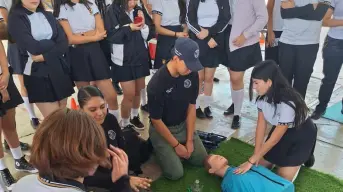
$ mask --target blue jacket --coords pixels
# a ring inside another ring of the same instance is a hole
[[[253,167],[249,171],[244,174],[240,175],[235,174],[234,171],[236,168],[232,167],[228,168],[224,177],[221,187],[223,192],[294,192],[295,190],[293,183],[277,175],[271,171],[261,166]]]

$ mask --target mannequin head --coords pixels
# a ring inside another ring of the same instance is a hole
[[[206,170],[207,171],[211,174],[223,177],[223,171],[227,171],[226,170],[228,167],[228,161],[225,157],[218,155],[210,154],[204,161],[204,166]]]

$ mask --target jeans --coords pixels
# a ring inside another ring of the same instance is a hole
[[[322,79],[322,83],[320,87],[319,94],[319,103],[316,107],[316,111],[320,112],[324,112],[330,100],[333,90],[341,69],[343,61],[343,40],[335,39],[328,36],[327,36],[324,43],[322,52],[323,56],[323,70],[324,78]]]

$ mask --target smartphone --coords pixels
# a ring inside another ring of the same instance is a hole
[[[143,20],[143,18],[139,16],[138,16],[134,18],[134,24],[137,24],[142,22]]]

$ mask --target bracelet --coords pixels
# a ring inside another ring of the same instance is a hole
[[[253,165],[255,164],[251,162],[249,158],[248,161],[248,162]]]
[[[177,145],[173,147],[174,149],[180,145],[179,141]]]

